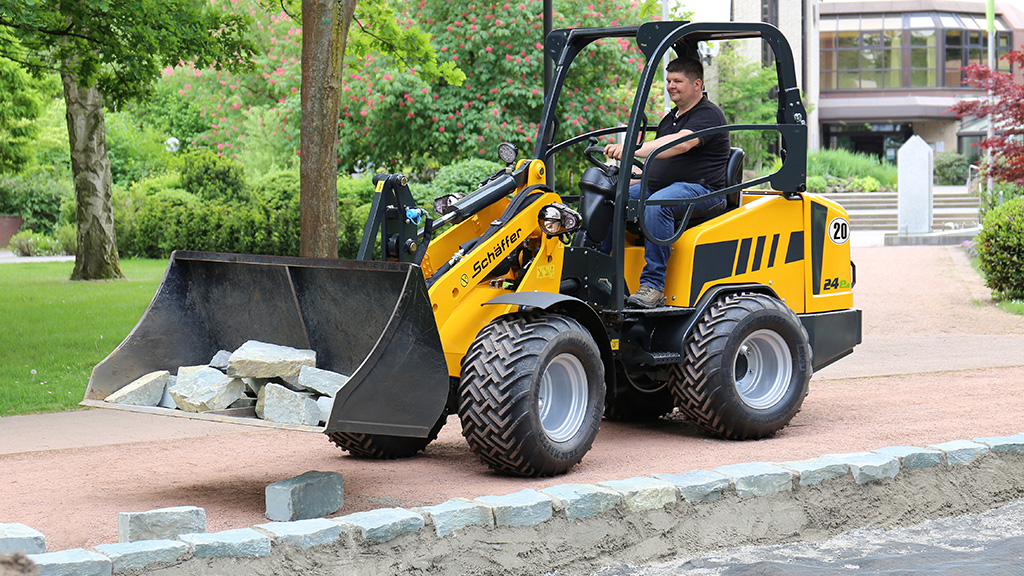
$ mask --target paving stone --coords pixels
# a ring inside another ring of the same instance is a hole
[[[334,398],[329,396],[322,396],[316,400],[320,413],[320,422],[325,423],[329,421],[332,410],[333,410]]]
[[[655,478],[647,477],[636,477],[628,479],[601,482],[597,485],[609,488],[618,492],[622,495],[625,509],[631,512],[636,512],[661,508],[678,500],[678,490],[672,483]]]
[[[957,440],[928,446],[928,448],[942,451],[946,456],[946,461],[950,466],[967,465],[973,462],[978,458],[990,452],[989,447],[983,444],[966,440]]]
[[[22,552],[26,554],[39,554],[44,553],[46,548],[45,537],[42,533],[25,525],[17,523],[0,523],[0,554],[12,554],[16,552]]]
[[[80,548],[63,551],[28,555],[29,559],[34,563],[39,572],[40,576],[112,576],[112,563],[110,559],[103,555]]]
[[[717,467],[716,471],[731,478],[736,491],[741,497],[765,495],[788,491],[792,490],[795,473],[772,463],[754,462]]]
[[[316,353],[312,350],[301,350],[294,348],[250,340],[232,353],[229,362],[228,373],[233,376],[257,378],[265,378],[297,376],[302,366],[316,366]]]
[[[228,368],[230,359],[232,352],[227,350],[219,350],[210,361],[208,365],[219,370],[226,372]]]
[[[815,485],[827,480],[847,475],[850,471],[847,464],[824,458],[814,458],[803,460],[778,463],[782,467],[793,471],[799,475],[799,485],[804,486]]]
[[[169,391],[169,389],[175,385],[177,378],[175,375],[169,375],[168,379],[164,387],[159,405],[161,407],[175,409],[177,409],[177,406]]]
[[[501,496],[483,496],[475,500],[492,508],[496,526],[530,526],[539,524],[551,518],[553,513],[553,503],[550,498],[532,489],[527,489]]]
[[[302,387],[318,394],[333,397],[337,395],[338,391],[349,381],[350,377],[346,375],[309,366],[301,366],[297,383]]]
[[[908,446],[894,446],[877,449],[873,452],[898,458],[903,468],[912,469],[931,467],[942,465],[943,460],[943,454],[941,451],[924,448]]]
[[[307,549],[316,546],[332,544],[340,539],[345,530],[344,526],[335,521],[324,518],[314,518],[287,522],[275,522],[256,525],[255,528],[270,535],[275,543],[290,542],[303,549]]]
[[[357,528],[364,539],[380,542],[386,542],[404,534],[419,531],[426,523],[421,515],[402,508],[384,508],[364,512],[360,512],[337,518],[336,521]]]
[[[206,513],[203,508],[192,506],[183,506],[158,509],[142,512],[118,513],[118,539],[121,543],[148,540],[176,539],[180,534],[206,532]]]
[[[278,521],[292,521],[326,516],[335,513],[343,507],[344,501],[343,478],[340,473],[332,472],[310,471],[298,476],[270,484],[265,489],[267,519]]]
[[[141,406],[156,406],[160,404],[170,373],[164,370],[149,373],[137,379],[106,397],[106,402],[128,405]]]
[[[256,413],[259,418],[274,422],[317,426],[320,420],[320,409],[312,395],[307,392],[296,392],[276,383],[269,383],[261,389],[256,406]]]
[[[174,386],[168,389],[177,406],[181,409],[190,412],[199,412],[224,409],[243,396],[245,387],[243,382],[239,379],[228,376],[218,370],[206,367],[184,377],[179,375]]]
[[[849,465],[851,473],[858,484],[863,484],[895,477],[900,469],[900,462],[898,458],[884,454],[865,452],[861,453],[833,454],[823,456]]]
[[[425,514],[434,528],[437,537],[443,537],[465,527],[476,525],[489,527],[494,525],[494,516],[490,506],[464,498],[455,498],[441,504],[413,509],[416,513]]]
[[[564,510],[566,515],[570,519],[576,519],[587,518],[613,509],[624,501],[620,493],[608,487],[583,484],[563,484],[542,489],[541,493],[550,497],[555,501],[555,510]]]
[[[192,547],[194,557],[257,557],[264,556],[270,553],[272,543],[269,537],[251,528],[243,528],[210,533],[182,534],[179,539]]]
[[[189,556],[190,552],[189,546],[183,542],[175,540],[146,540],[134,542],[96,545],[95,550],[108,557],[112,563],[112,569],[114,573],[125,572],[131,570],[145,570],[153,565],[175,563]]]
[[[199,371],[210,367],[207,365],[196,365],[194,366],[183,366],[178,368],[176,374],[177,378],[182,379],[189,378]]]
[[[999,437],[989,437],[975,438],[974,442],[988,446],[992,452],[1024,453],[1024,436],[1016,435],[1015,436]]]
[[[242,379],[246,386],[253,396],[258,396],[259,392],[270,380],[266,378],[247,378],[243,377]]]
[[[688,502],[709,502],[718,499],[730,485],[730,479],[726,476],[717,472],[702,470],[695,470],[680,474],[655,474],[651,477],[671,483],[679,490],[681,496]]]

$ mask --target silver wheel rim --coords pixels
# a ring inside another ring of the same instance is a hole
[[[564,442],[576,435],[586,418],[588,390],[588,381],[586,371],[582,363],[575,355],[564,353],[558,355],[550,362],[541,378],[538,397],[538,409],[543,430],[552,441]]]
[[[748,406],[755,409],[767,409],[776,405],[786,395],[792,376],[792,355],[786,341],[776,332],[769,330],[757,330],[746,337],[740,345],[734,363],[734,383],[740,399]]]

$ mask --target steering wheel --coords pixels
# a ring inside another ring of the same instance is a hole
[[[596,157],[595,154],[603,154],[604,150],[604,146],[598,145],[590,145],[584,151],[584,155],[588,161],[601,170],[607,177],[617,177],[619,170],[617,166],[603,162]],[[644,165],[635,155],[632,159],[632,164],[638,167],[642,172]]]

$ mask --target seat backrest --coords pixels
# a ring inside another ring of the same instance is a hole
[[[745,154],[741,148],[732,146],[727,163],[726,186],[732,186],[743,182],[743,165]],[[737,191],[726,196],[728,210],[739,206],[741,199],[741,191]]]

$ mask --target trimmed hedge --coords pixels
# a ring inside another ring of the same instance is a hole
[[[1013,300],[1024,299],[1024,198],[1016,198],[991,210],[984,218],[983,229],[975,239],[974,243],[979,259],[980,266],[985,276],[987,285],[1001,298]]]

